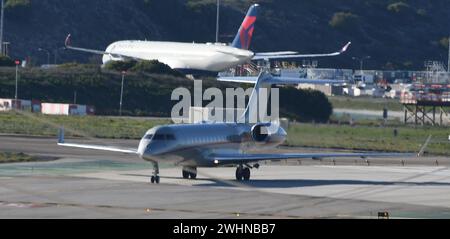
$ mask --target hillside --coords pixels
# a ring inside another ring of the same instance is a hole
[[[306,53],[329,51],[335,50],[349,40],[353,42],[351,49],[345,56],[319,61],[320,66],[357,67],[357,63],[351,60],[352,56],[372,55],[372,60],[366,62],[367,68],[404,69],[421,69],[425,60],[446,60],[447,36],[450,32],[450,16],[447,11],[450,0],[303,0],[262,0],[258,1],[240,0],[221,0],[224,4],[221,15],[221,42],[230,42],[235,34],[244,14],[251,2],[259,2],[262,6],[255,32],[255,38],[251,47],[254,51],[295,50]],[[214,41],[215,31],[215,0],[38,0],[9,0],[11,4],[6,10],[5,40],[12,42],[11,51],[13,56],[23,58],[30,55],[35,63],[45,63],[47,58],[46,53],[37,51],[39,47],[53,50],[62,46],[66,35],[72,32],[74,44],[91,48],[103,49],[111,42],[123,39],[139,39],[196,42]],[[90,56],[61,50],[58,55],[58,61],[88,61],[95,62],[99,60]],[[25,4],[12,4],[13,2],[22,2]],[[51,61],[55,61],[52,53]]]

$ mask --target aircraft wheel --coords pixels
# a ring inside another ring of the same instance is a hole
[[[251,176],[250,169],[248,168],[246,168],[242,170],[243,178],[245,181],[249,181],[250,179],[250,174]]]
[[[192,179],[196,179],[197,175],[197,173],[189,173],[190,178]]]
[[[160,183],[160,178],[161,177],[157,176],[155,178],[155,183],[158,184]]]
[[[182,170],[182,175],[184,179],[189,179],[190,173],[188,171],[184,170]]]
[[[243,179],[243,169],[240,167],[239,166],[236,170],[235,177],[236,175],[236,180],[238,181],[242,181]]]
[[[155,182],[155,176],[151,176],[151,180],[150,180],[153,185]]]

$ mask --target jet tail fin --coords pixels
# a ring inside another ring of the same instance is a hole
[[[258,120],[258,103],[260,92],[260,90],[267,79],[269,74],[263,70],[259,75],[256,80],[255,83],[254,88],[251,94],[246,108],[242,116],[241,117],[241,121],[243,121],[247,123],[253,122],[257,122]]]
[[[254,25],[256,21],[258,12],[259,4],[253,4],[249,9],[246,16],[239,29],[239,30],[232,43],[232,46],[236,48],[248,50],[249,49],[253,34],[254,30]]]

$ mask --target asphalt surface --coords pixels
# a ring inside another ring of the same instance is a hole
[[[376,218],[378,212],[388,211],[392,218],[450,218],[450,178],[449,159],[444,157],[409,158],[359,160],[347,159],[320,161],[313,160],[268,162],[261,164],[260,170],[252,170],[252,181],[238,184],[234,179],[234,168],[200,168],[197,180],[181,180],[181,169],[170,165],[162,165],[161,174],[161,184],[157,185],[150,184],[151,165],[134,157],[87,150],[69,149],[56,146],[56,139],[44,138],[0,136],[0,151],[21,152],[36,155],[61,158],[58,160],[43,162],[0,164],[0,218]],[[92,143],[114,144],[129,147],[137,145],[138,141],[120,140],[103,140]],[[322,151],[323,149],[288,148],[279,151]]]

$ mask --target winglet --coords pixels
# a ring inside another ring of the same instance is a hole
[[[64,144],[64,127],[61,127],[59,130],[58,140],[58,144]]]
[[[68,34],[68,35],[65,40],[65,45],[66,49],[68,47],[70,47],[71,43],[71,34]]]
[[[341,49],[340,53],[342,53],[346,52],[349,47],[351,44],[351,42],[349,42]]]

